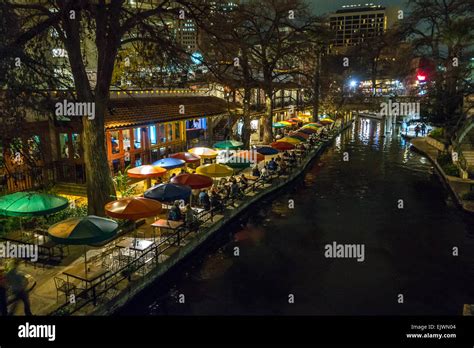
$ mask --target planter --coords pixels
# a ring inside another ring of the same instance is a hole
[[[446,144],[436,139],[429,136],[427,136],[426,139],[427,143],[432,146],[439,150],[440,151],[444,152],[446,149]]]

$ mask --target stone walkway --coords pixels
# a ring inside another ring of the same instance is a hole
[[[429,144],[428,143],[425,138],[416,138],[411,140],[411,144],[419,151],[429,158],[435,165],[455,196],[460,206],[467,212],[474,213],[474,201],[468,201],[461,198],[464,194],[474,189],[474,180],[468,179],[464,179],[457,177],[446,175],[442,169],[439,165],[437,161],[439,150]]]

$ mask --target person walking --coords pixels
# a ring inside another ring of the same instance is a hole
[[[28,282],[24,275],[18,272],[18,268],[20,261],[19,259],[15,259],[12,263],[12,266],[6,275],[6,279],[11,288],[16,300],[13,306],[12,313],[14,313],[19,300],[23,301],[24,308],[24,312],[26,316],[32,316],[31,307],[27,290]]]
[[[421,126],[421,132],[422,136],[425,136],[426,132],[426,128],[427,128],[425,124],[423,123]]]
[[[417,124],[414,130],[415,130],[415,137],[418,137],[420,130],[419,124],[418,126]]]
[[[0,313],[3,317],[8,315],[8,309],[7,304],[8,306],[7,289],[7,284],[5,270],[3,267],[0,267]]]

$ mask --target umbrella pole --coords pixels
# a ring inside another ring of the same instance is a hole
[[[83,247],[84,251],[85,268],[85,272],[86,276],[86,278],[88,273],[87,260],[87,252],[85,244]]]

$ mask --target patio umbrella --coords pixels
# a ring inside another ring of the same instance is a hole
[[[260,154],[264,155],[265,156],[270,155],[274,155],[278,154],[278,150],[270,146],[260,146],[256,148],[256,151]]]
[[[233,150],[234,149],[238,149],[242,147],[243,145],[243,143],[238,141],[232,140],[227,140],[219,142],[218,142],[213,145],[214,148],[221,149],[229,149]]]
[[[7,216],[28,217],[49,215],[58,212],[67,208],[69,204],[68,200],[64,197],[36,192],[17,192],[12,194],[7,195],[0,198],[0,215]]]
[[[275,124],[274,122],[272,126],[275,128],[284,128],[288,126],[280,122],[276,122]]]
[[[210,164],[199,166],[196,170],[197,173],[203,175],[209,176],[214,178],[217,177],[225,177],[233,175],[233,169],[228,166],[222,164],[214,163]]]
[[[306,138],[302,136],[295,134],[291,135],[289,135],[288,138],[295,139],[299,140],[301,142],[305,142],[306,140]]]
[[[334,123],[334,120],[333,120],[329,118],[323,118],[325,119],[321,119],[319,122],[323,124],[329,124]]]
[[[296,123],[300,122],[303,122],[303,120],[297,117],[292,117],[294,118],[290,118],[289,121],[292,122],[298,122]]]
[[[303,132],[296,131],[291,133],[288,135],[293,136],[297,136],[302,138],[306,140],[309,138],[309,135]]]
[[[146,179],[156,177],[162,176],[168,171],[164,168],[150,165],[144,165],[136,167],[135,167],[128,170],[127,173],[130,178],[142,179]]]
[[[162,210],[162,205],[157,201],[141,197],[129,197],[110,202],[105,205],[105,213],[109,216],[114,218],[123,219],[128,219],[134,221],[143,218],[152,217],[158,215]]]
[[[224,164],[229,167],[236,169],[241,169],[250,167],[252,164],[249,160],[242,158],[234,158],[234,156],[232,156],[224,162],[221,163]]]
[[[271,143],[271,146],[279,151],[285,151],[295,149],[295,145],[291,143],[283,141],[277,141],[279,142],[275,142]]]
[[[151,188],[144,193],[145,198],[157,200],[163,202],[169,202],[177,200],[185,200],[185,201],[189,199],[192,191],[191,187],[169,183],[167,184],[160,184]]]
[[[286,136],[288,137],[285,137],[281,139],[277,140],[277,142],[285,142],[293,144],[298,144],[303,141],[302,140],[292,137]]]
[[[59,244],[70,245],[84,245],[85,272],[87,275],[87,254],[85,250],[85,245],[99,243],[110,239],[116,235],[118,228],[118,223],[113,220],[91,215],[86,217],[77,217],[64,220],[49,227],[48,232],[48,236],[55,242]]]
[[[243,151],[240,151],[234,154],[232,157],[237,157],[246,159],[249,161],[254,163],[263,161],[265,159],[264,155],[263,155],[259,153],[255,150],[247,150]]]
[[[153,163],[152,165],[158,167],[164,168],[168,170],[179,168],[184,166],[186,162],[183,160],[175,158],[164,158]]]
[[[206,147],[196,147],[188,150],[188,152],[194,155],[196,155],[203,158],[213,158],[217,157],[218,153],[214,150]]]
[[[305,127],[298,129],[298,132],[301,132],[307,134],[312,134],[317,133],[317,130],[311,127],[303,128]]]
[[[284,125],[287,126],[291,126],[295,124],[294,122],[286,121],[280,121],[279,123]]]
[[[127,175],[131,178],[140,179],[146,179],[146,186],[147,188],[151,186],[151,178],[162,176],[168,171],[164,168],[158,167],[150,165],[144,165],[132,168],[127,171]]]
[[[304,128],[309,127],[319,128],[322,127],[322,124],[318,122],[319,123],[316,123],[312,122],[314,123],[309,123],[303,126]]]
[[[212,186],[213,182],[213,180],[209,177],[204,175],[196,174],[183,173],[178,175],[171,179],[171,183],[175,184],[188,186],[192,188],[193,189],[201,189],[206,188]]]
[[[194,163],[199,162],[201,158],[199,156],[192,154],[188,152],[178,152],[180,153],[171,154],[170,157],[178,159],[183,160],[187,163]]]

